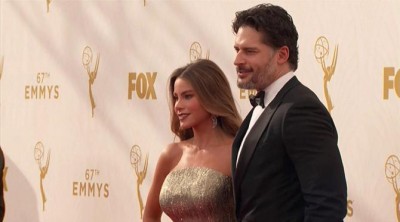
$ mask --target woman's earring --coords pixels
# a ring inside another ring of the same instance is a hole
[[[216,116],[212,116],[211,121],[212,119],[212,128],[214,128],[218,125],[218,121]]]

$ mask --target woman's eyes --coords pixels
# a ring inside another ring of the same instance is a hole
[[[187,94],[183,96],[185,97],[183,98],[188,99],[190,99],[194,96],[191,94]]]
[[[184,94],[186,95],[182,95],[181,98],[187,100],[193,98],[194,95],[192,94]],[[174,101],[180,100],[179,99],[179,97],[178,96],[174,96],[172,97]]]

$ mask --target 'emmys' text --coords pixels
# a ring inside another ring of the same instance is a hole
[[[59,86],[57,85],[43,85],[44,81],[50,78],[50,74],[49,73],[41,72],[42,73],[37,73],[36,78],[36,84],[34,85],[26,85],[25,88],[25,100],[34,99],[40,100],[38,99],[58,99],[59,97]]]
[[[109,196],[109,184],[107,183],[101,183],[94,181],[95,179],[99,177],[100,173],[100,171],[96,169],[86,169],[85,172],[85,180],[87,181],[73,181],[72,188],[72,192],[73,196],[86,197],[95,197],[102,198],[100,197],[108,198]]]

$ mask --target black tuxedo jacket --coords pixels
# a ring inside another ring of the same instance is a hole
[[[248,128],[253,110],[248,114],[238,132],[233,144],[232,159],[232,169],[236,206],[236,214],[239,222],[332,222],[343,221],[347,210],[347,190],[343,165],[337,144],[338,137],[334,123],[329,113],[314,93],[293,77],[284,86],[270,104],[266,107],[246,138],[238,161],[236,166],[239,147]]]
[[[3,220],[5,213],[5,204],[4,200],[3,183],[3,179],[0,183],[0,221],[4,221]],[[3,176],[3,172],[5,165],[5,160],[3,152],[1,146],[0,149],[0,177],[2,180]]]

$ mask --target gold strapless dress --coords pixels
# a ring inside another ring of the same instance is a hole
[[[159,199],[161,208],[174,222],[178,221],[189,222],[231,222],[236,221],[234,213],[234,208],[232,178],[212,169],[201,167],[193,167],[172,171],[166,178],[162,186]]]

